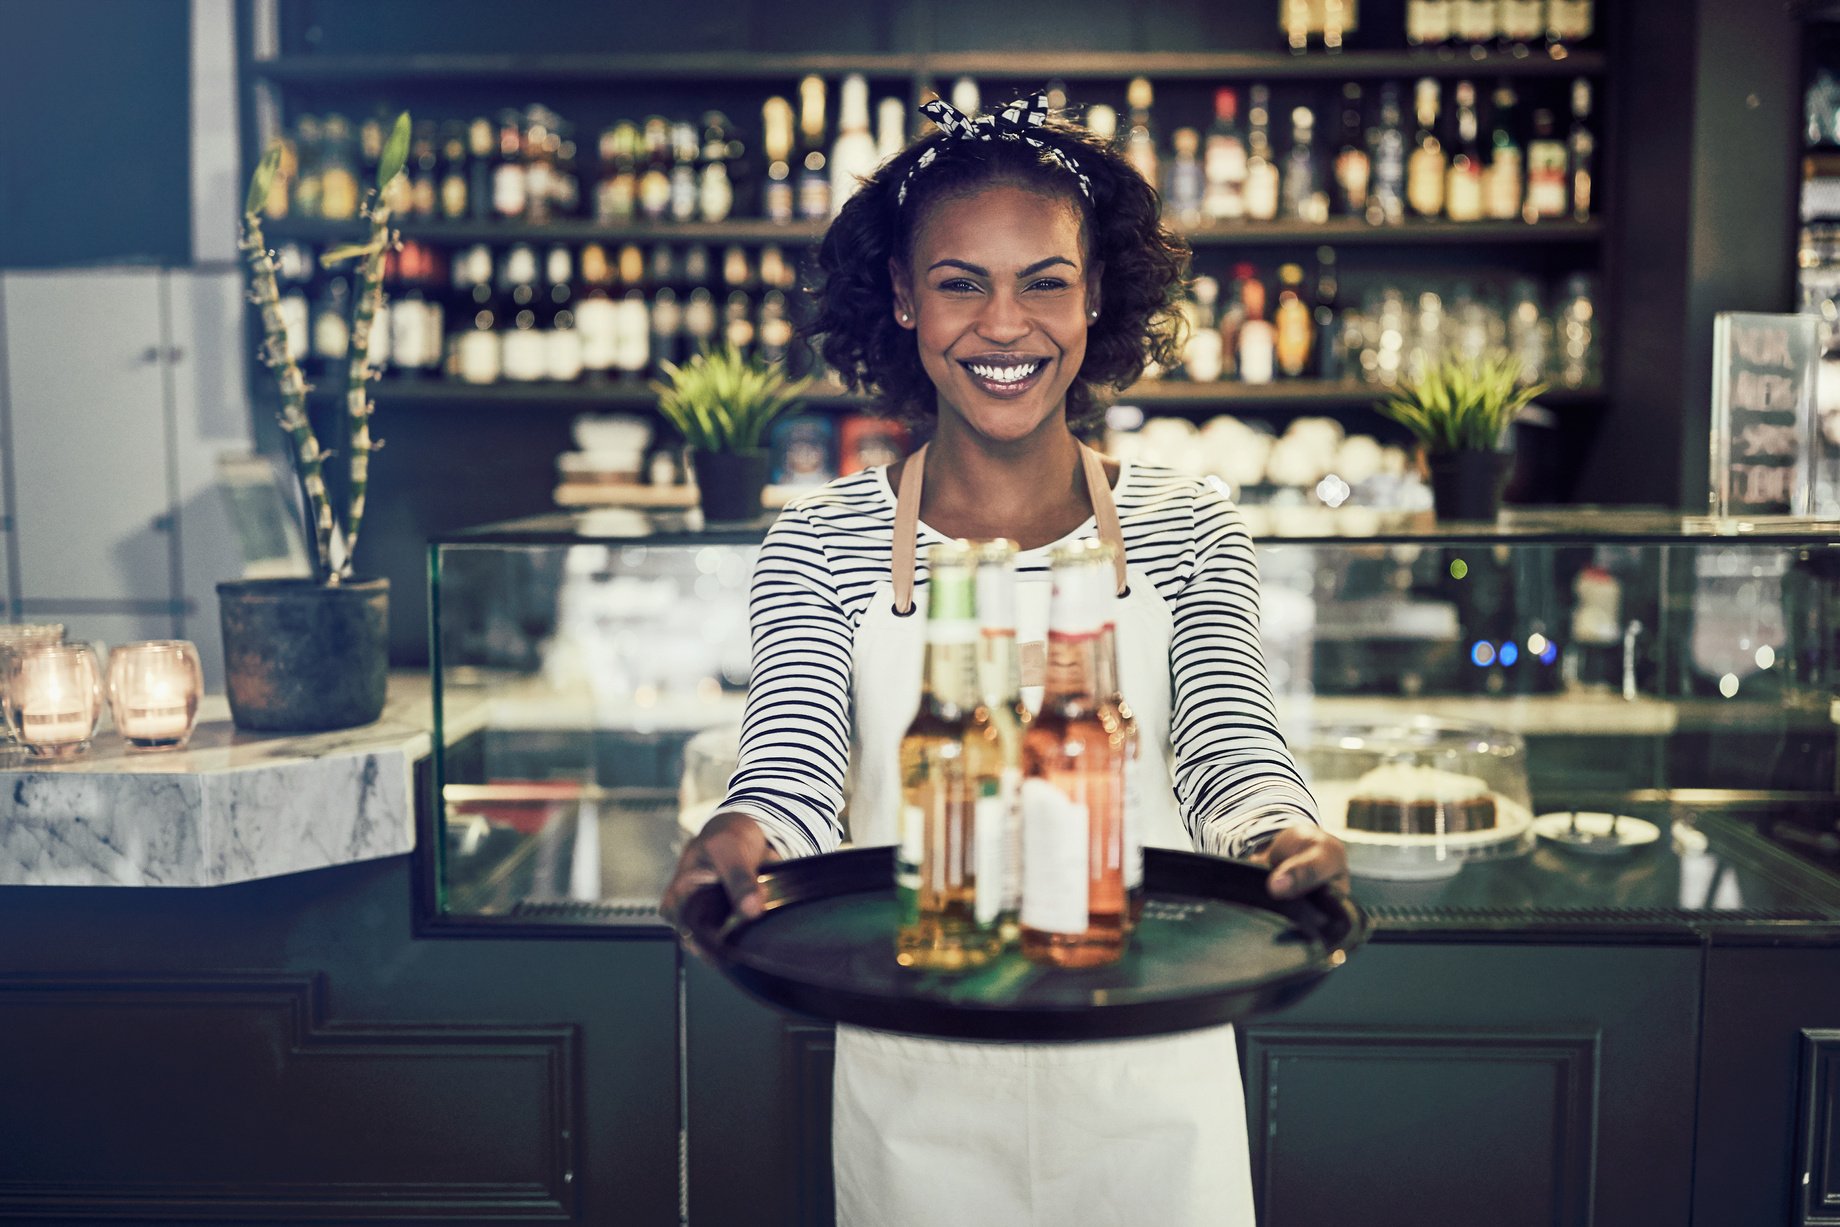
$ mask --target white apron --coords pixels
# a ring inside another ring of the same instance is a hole
[[[833,1127],[833,1158],[838,1227],[1031,1227],[1253,1226],[1254,1221],[1243,1092],[1231,1027],[1128,1040],[1051,1044],[938,1041],[839,1025],[837,1029]],[[859,846],[893,844],[899,803],[898,748],[920,697],[925,635],[925,593],[912,589],[925,448],[908,458],[898,497],[889,582],[879,586],[856,634],[853,661],[853,788],[851,841]],[[1081,448],[1098,534],[1119,550],[1117,627],[1122,688],[1137,715],[1141,737],[1146,844],[1190,848],[1171,786],[1169,614],[1148,576],[1128,568],[1111,492],[1096,452]],[[1024,662],[1024,700],[1038,707],[1050,584],[1034,581],[1018,586],[1018,635]]]

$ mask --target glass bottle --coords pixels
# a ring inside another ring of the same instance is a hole
[[[1278,215],[1280,200],[1280,177],[1269,132],[1270,114],[1270,96],[1268,87],[1254,84],[1250,89],[1249,123],[1250,129],[1245,196],[1247,216],[1253,220],[1270,221]]]
[[[1498,31],[1501,42],[1517,57],[1524,57],[1529,54],[1533,46],[1542,40],[1545,28],[1544,0],[1501,0],[1498,21]]]
[[[1523,153],[1514,133],[1513,115],[1517,100],[1513,87],[1504,79],[1494,92],[1489,164],[1485,175],[1484,212],[1491,220],[1514,220],[1520,217],[1525,174]]]
[[[496,150],[496,132],[490,120],[482,116],[473,119],[467,127],[467,145],[468,215],[475,220],[484,220],[493,214],[494,159]]]
[[[467,150],[465,129],[458,122],[450,122],[442,129],[441,158],[442,163],[439,191],[440,215],[448,219],[462,219],[468,216],[470,186],[467,171]]]
[[[1206,383],[1220,380],[1223,372],[1222,336],[1219,328],[1218,313],[1219,284],[1213,277],[1199,276],[1193,282],[1193,325],[1183,352],[1183,366],[1191,380]]]
[[[669,196],[668,215],[672,221],[680,223],[691,221],[696,217],[699,197],[699,183],[698,162],[701,150],[699,134],[695,126],[687,122],[676,122],[670,126],[671,166],[669,174]]]
[[[1412,150],[1407,166],[1407,200],[1415,214],[1426,219],[1443,216],[1446,179],[1446,154],[1437,134],[1440,86],[1434,78],[1419,79],[1415,93],[1415,111],[1416,127]]]
[[[762,203],[763,214],[771,221],[790,222],[796,214],[794,187],[791,168],[794,123],[791,103],[783,97],[773,96],[765,100],[762,111],[762,139],[767,165]]]
[[[1102,591],[1103,620],[1096,654],[1097,686],[1101,715],[1120,753],[1120,816],[1123,851],[1123,883],[1127,905],[1123,918],[1127,932],[1134,927],[1143,907],[1143,805],[1142,750],[1138,722],[1123,692],[1117,650],[1116,599],[1103,599],[1108,593]],[[1115,586],[1116,546],[1101,542],[1093,552],[1099,560],[1100,583],[1111,581]]]
[[[836,139],[830,155],[830,200],[832,214],[838,212],[864,179],[873,173],[880,160],[875,139],[871,132],[869,86],[861,74],[850,74],[840,85],[839,114]]]
[[[1407,44],[1414,48],[1436,48],[1448,41],[1452,32],[1452,6],[1456,0],[1407,0],[1406,27]]]
[[[1153,104],[1153,86],[1145,76],[1131,79],[1127,87],[1127,100],[1130,110],[1130,125],[1125,144],[1125,157],[1147,182],[1154,186],[1160,184],[1157,146],[1151,123],[1151,108]]]
[[[1589,80],[1577,78],[1572,85],[1572,124],[1568,139],[1571,195],[1571,217],[1580,222],[1590,220],[1593,203],[1593,178],[1595,140],[1590,124],[1592,96]]]
[[[651,116],[645,121],[642,136],[642,170],[637,181],[637,203],[640,214],[647,220],[660,221],[666,217],[672,202],[672,166],[671,125],[662,116]]]
[[[639,148],[639,136],[637,128],[629,122],[623,121],[603,131],[599,140],[600,178],[595,190],[595,218],[602,222],[617,222],[630,220],[636,211],[637,191],[636,167]]]
[[[294,182],[293,212],[301,218],[318,218],[322,216],[323,183],[321,175],[321,163],[323,155],[322,127],[318,117],[303,113],[296,122],[296,135],[298,147],[298,172]]]
[[[1355,82],[1347,82],[1342,89],[1341,122],[1341,138],[1334,165],[1334,176],[1337,192],[1337,212],[1343,216],[1356,217],[1363,215],[1368,197],[1371,167],[1366,144],[1362,86]]]
[[[593,379],[605,379],[616,365],[617,351],[618,309],[612,299],[613,272],[604,247],[597,243],[588,243],[580,253],[579,270],[583,291],[575,308],[575,326],[581,336],[583,372]]]
[[[1195,226],[1201,222],[1205,185],[1202,165],[1199,157],[1200,135],[1192,128],[1184,127],[1176,130],[1172,136],[1174,155],[1169,170],[1166,197],[1166,206],[1171,217],[1181,226]]]
[[[722,113],[711,111],[704,116],[702,152],[702,168],[699,175],[697,213],[702,220],[712,222],[725,221],[732,212],[735,194],[729,167],[730,160],[728,150],[730,139],[726,117]]]
[[[896,954],[900,965],[922,969],[955,970],[984,964],[1000,952],[1003,875],[999,859],[1005,825],[1001,792],[1003,753],[980,698],[974,553],[967,542],[936,544],[928,550],[928,605],[923,687],[918,711],[900,742],[902,793],[896,875],[901,917]]]
[[[883,98],[877,107],[877,158],[878,164],[898,154],[906,145],[907,107],[901,98],[891,96]]]
[[[1223,87],[1215,92],[1215,119],[1208,132],[1204,148],[1203,169],[1205,180],[1204,211],[1209,221],[1239,221],[1245,216],[1245,189],[1247,173],[1247,152],[1245,139],[1238,118],[1238,99],[1235,89]]]
[[[826,91],[823,79],[813,74],[800,81],[801,110],[800,119],[800,168],[797,185],[798,215],[806,219],[828,219],[832,212],[832,189],[824,143]]]
[[[1314,115],[1308,107],[1300,106],[1293,109],[1291,148],[1285,160],[1281,186],[1282,212],[1286,218],[1320,222],[1317,206],[1317,176],[1313,149]]]
[[[1474,85],[1465,79],[1457,82],[1455,88],[1456,140],[1450,153],[1445,192],[1446,214],[1451,221],[1467,222],[1480,220],[1483,214],[1483,171]]]
[[[1315,297],[1312,312],[1316,342],[1316,376],[1324,380],[1337,381],[1343,378],[1343,353],[1337,329],[1337,306],[1339,287],[1336,256],[1331,246],[1318,247],[1316,255],[1318,268]]]
[[[1124,951],[1126,905],[1123,870],[1122,751],[1103,718],[1098,692],[1097,651],[1111,576],[1090,540],[1054,550],[1046,686],[1041,708],[1024,736],[1022,949],[1031,960],[1064,967],[1094,966],[1116,961]]]
[[[1366,211],[1368,223],[1376,225],[1393,225],[1402,222],[1405,208],[1406,156],[1403,118],[1398,84],[1386,81],[1381,88],[1379,122],[1370,136],[1372,176]]]
[[[980,694],[988,719],[986,735],[996,740],[1002,752],[998,792],[1003,825],[995,857],[1002,873],[998,923],[1006,945],[1018,940],[1022,881],[1021,795],[1023,738],[1033,718],[1021,695],[1020,657],[1016,626],[1016,544],[1002,538],[978,544],[976,556],[976,594],[980,636],[979,645]]]
[[[557,382],[576,382],[584,373],[584,349],[575,309],[574,262],[570,248],[557,243],[549,249],[546,258],[548,316],[545,337],[547,379]]]
[[[410,185],[410,211],[419,217],[434,217],[441,214],[439,162],[439,149],[436,126],[430,121],[423,121],[415,125],[408,170]]]
[[[1556,53],[1575,46],[1591,36],[1594,28],[1594,0],[1548,0],[1547,7],[1546,35],[1549,51]]]
[[[1279,370],[1288,378],[1298,378],[1310,374],[1310,362],[1314,347],[1314,325],[1310,307],[1304,296],[1302,267],[1294,263],[1286,263],[1279,268],[1280,287],[1275,314],[1275,356]]]
[[[1238,321],[1236,363],[1239,378],[1246,383],[1263,384],[1272,382],[1275,365],[1276,333],[1272,323],[1266,319],[1266,290],[1260,279],[1252,274],[1241,279],[1241,317]]]
[[[331,114],[326,117],[324,129],[324,151],[321,166],[321,215],[328,220],[350,220],[357,217],[362,195],[359,184],[355,141],[348,121],[343,115]]]
[[[1562,218],[1567,212],[1568,149],[1555,135],[1554,115],[1550,110],[1542,108],[1535,111],[1533,117],[1534,134],[1527,147],[1527,185],[1523,207],[1523,219],[1529,222]]]
[[[521,220],[526,213],[528,180],[524,163],[522,118],[515,112],[507,111],[500,116],[497,155],[493,166],[492,197],[494,216],[506,220]]]

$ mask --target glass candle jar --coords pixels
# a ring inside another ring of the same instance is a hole
[[[0,704],[4,703],[4,693],[12,654],[22,648],[36,644],[62,643],[66,627],[60,623],[0,623]],[[10,725],[0,719],[0,725],[4,725],[4,739],[9,745],[17,742]]]
[[[87,643],[38,644],[21,647],[8,652],[4,711],[11,731],[33,757],[62,758],[81,754],[89,747],[102,711],[102,671],[94,646]]]
[[[140,750],[176,749],[185,746],[194,729],[203,686],[201,664],[195,645],[187,640],[139,641],[118,646],[110,655],[107,674],[107,694],[116,729],[131,747]]]

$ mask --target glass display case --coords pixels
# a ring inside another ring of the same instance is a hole
[[[1382,917],[1517,916],[1704,913],[1840,918],[1840,526],[1744,524],[1616,512],[1509,513],[1496,525],[1437,526],[1420,518],[1248,510],[1262,570],[1264,648],[1282,723],[1330,826],[1350,843],[1358,896]],[[747,589],[762,530],[704,532],[686,515],[618,511],[538,519],[452,534],[431,546],[438,793],[434,875],[442,914],[492,923],[657,926],[654,905],[685,841],[715,809],[732,768],[750,666]]]

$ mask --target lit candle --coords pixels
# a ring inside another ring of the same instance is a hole
[[[86,749],[94,733],[101,709],[100,672],[92,645],[80,643],[31,646],[13,655],[7,693],[8,712],[17,736],[35,756],[58,757],[79,753]]]
[[[122,645],[110,655],[108,684],[110,703],[118,731],[135,749],[171,748],[183,745],[192,733],[202,687],[202,675],[195,646],[186,641],[151,641]]]

